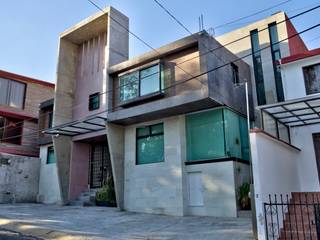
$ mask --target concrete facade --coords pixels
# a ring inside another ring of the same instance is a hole
[[[247,55],[252,53],[250,34],[251,30],[258,30],[260,49],[268,47],[260,52],[261,56],[266,100],[266,104],[269,104],[278,102],[275,81],[272,57],[270,47],[270,39],[268,25],[272,23],[277,23],[278,40],[281,41],[280,46],[281,58],[306,51],[307,49],[299,35],[291,38],[297,32],[291,22],[287,18],[286,14],[284,12],[280,12],[274,14],[271,16],[246,26],[227,33],[220,36],[215,37],[216,40],[226,47],[226,48],[239,57],[242,57],[245,62],[250,65],[252,84],[254,105],[257,106],[257,98],[253,62],[252,56],[244,57]]]
[[[47,144],[49,145],[41,145],[40,150],[40,158],[41,164],[40,169],[39,186],[38,201],[42,203],[49,204],[59,204],[61,201],[61,196],[58,178],[57,171],[57,167],[56,163],[47,164],[48,147],[52,146],[52,144]]]
[[[40,166],[40,162],[39,158],[30,157],[5,154],[0,153],[0,203],[7,203],[36,202],[37,200],[39,178]]]

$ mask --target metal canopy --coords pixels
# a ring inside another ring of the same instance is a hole
[[[298,127],[307,125],[320,123],[320,94],[316,94],[311,96],[293,100],[283,102],[269,105],[258,107],[262,112],[262,113],[266,113],[271,116],[279,122],[289,127]]]
[[[105,128],[105,123],[107,119],[106,114],[107,113],[101,113],[99,114],[90,116],[85,119],[74,121],[51,128],[45,129],[43,132],[47,134],[53,135],[60,134],[58,135],[75,136],[98,131],[106,129]]]

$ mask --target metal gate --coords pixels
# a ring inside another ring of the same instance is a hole
[[[90,187],[93,188],[101,188],[107,179],[108,177],[109,172],[111,169],[108,150],[107,143],[103,143],[105,144],[95,144],[91,146],[90,161],[90,175],[89,179]]]

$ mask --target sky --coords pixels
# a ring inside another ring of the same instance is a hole
[[[86,0],[12,0],[8,1],[1,1],[0,14],[0,69],[50,82],[55,82],[58,47],[58,37],[61,32],[89,16],[100,11]],[[257,0],[225,0],[221,1],[207,0],[158,0],[165,6],[192,32],[199,31],[198,17],[203,13],[205,30],[273,6],[286,0],[271,0],[267,1]],[[92,0],[102,7],[113,6],[130,18],[130,30],[136,34],[154,48],[156,48],[188,35],[186,31],[169,17],[153,0]],[[285,4],[280,6],[230,25],[215,30],[215,35],[217,36],[255,21],[268,16],[280,10],[287,12],[289,17],[300,12],[317,5],[320,1],[310,0],[290,0]],[[298,32],[319,23],[320,8],[303,16],[296,18],[293,22]],[[320,27],[301,35],[310,49],[320,47]],[[130,58],[151,50],[130,35],[129,47],[130,51]]]

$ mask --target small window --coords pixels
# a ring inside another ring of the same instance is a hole
[[[163,123],[158,124],[140,128],[137,128],[136,135],[136,158],[137,156],[136,163],[137,165],[142,164],[155,163],[164,161],[164,138]]]
[[[48,128],[52,128],[53,124],[53,112],[51,111],[49,112],[48,113]]]
[[[99,109],[100,105],[100,93],[93,93],[95,94],[91,94],[89,97],[89,111],[91,111]]]
[[[56,160],[53,146],[49,146],[51,147],[48,147],[47,154],[47,164],[57,163],[56,162]]]
[[[315,64],[317,65],[307,66],[309,67],[304,67],[303,70],[304,77],[306,90],[307,95],[312,94],[319,93],[320,91],[320,64]]]
[[[21,144],[22,134],[23,122],[19,119],[10,118],[0,117],[0,129],[1,127],[0,134],[0,140],[3,142],[20,145]]]
[[[238,84],[240,83],[239,78],[239,73],[238,66],[233,63],[231,63],[232,72],[233,82],[234,84]]]

